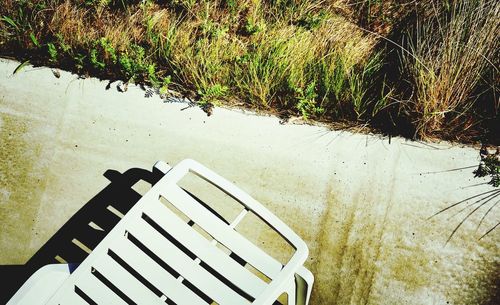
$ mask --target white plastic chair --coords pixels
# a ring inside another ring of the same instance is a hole
[[[36,271],[23,285],[9,301],[7,304],[45,304],[50,298],[70,275],[70,267],[66,264],[49,264]]]
[[[166,173],[134,206],[71,275],[58,274],[58,281],[48,281],[49,275],[45,275],[46,288],[43,294],[51,296],[41,298],[30,289],[40,276],[41,269],[31,277],[7,304],[20,304],[176,304],[180,305],[217,304],[225,305],[252,304],[271,305],[285,291],[288,295],[288,304],[308,304],[313,282],[313,275],[302,266],[308,255],[307,246],[291,229],[254,199],[231,183],[193,160],[184,160],[173,168],[162,162],[155,164],[155,168]],[[243,209],[232,223],[227,224],[210,212],[179,186],[178,182],[190,171],[209,182],[242,204]],[[236,226],[250,210],[258,216],[284,238],[296,251],[284,266],[234,230]],[[218,242],[271,280],[266,282],[239,263],[218,247]],[[161,202],[161,196],[189,219],[189,224]],[[203,229],[212,239],[205,238],[193,228],[193,223]]]

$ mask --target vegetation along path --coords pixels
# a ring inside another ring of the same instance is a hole
[[[161,96],[175,91],[194,98],[209,113],[213,105],[222,104],[256,109],[277,114],[283,117],[300,116],[306,120],[327,122],[335,126],[371,128],[387,133],[422,139],[443,139],[465,142],[486,142],[496,144],[500,142],[499,95],[499,70],[500,2],[488,0],[443,1],[431,0],[416,1],[302,0],[176,0],[169,1],[136,0],[3,0],[0,9],[0,56],[15,58],[24,62],[63,68],[77,73],[150,85]]]

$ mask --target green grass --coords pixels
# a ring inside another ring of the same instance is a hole
[[[61,67],[83,74],[148,84],[164,95],[173,90],[196,97],[202,107],[224,104],[248,107],[285,116],[300,116],[306,120],[364,126],[420,138],[442,138],[466,141],[479,140],[487,130],[483,122],[498,119],[498,41],[492,38],[498,33],[499,5],[494,1],[466,0],[460,2],[422,1],[417,5],[400,1],[302,0],[187,0],[165,1],[81,0],[6,0],[0,8],[0,55],[16,56],[22,61]]]

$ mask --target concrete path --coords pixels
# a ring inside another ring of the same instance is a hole
[[[166,103],[158,97],[145,98],[145,92],[131,85],[126,93],[117,92],[115,84],[105,91],[107,83],[94,79],[83,80],[63,71],[58,79],[50,69],[27,67],[13,76],[17,62],[0,59],[0,264],[23,263],[79,208],[109,183],[102,175],[108,169],[123,171],[135,167],[149,169],[158,158],[174,164],[185,158],[195,159],[234,182],[264,204],[300,234],[309,245],[311,254],[307,264],[317,278],[311,304],[489,304],[498,300],[499,234],[498,229],[479,241],[478,237],[498,222],[498,209],[493,209],[476,230],[482,216],[494,201],[488,203],[468,220],[445,247],[445,242],[452,230],[475,205],[456,215],[466,204],[428,220],[438,210],[478,193],[491,190],[489,186],[470,186],[485,181],[472,178],[472,168],[460,170],[455,169],[478,165],[477,149],[443,144],[429,144],[333,131],[320,127],[301,125],[281,125],[277,118],[218,108],[209,117],[198,108],[181,103]],[[273,244],[273,240],[263,233],[259,240]]]

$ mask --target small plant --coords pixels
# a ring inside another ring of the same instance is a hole
[[[159,53],[161,57],[165,59],[170,58],[171,54],[172,54],[173,46],[175,40],[176,34],[176,28],[173,26],[169,28],[165,34],[157,36],[159,37],[158,43]]]
[[[104,58],[108,58],[110,59],[112,63],[116,64],[117,62],[117,56],[115,48],[113,46],[109,40],[109,39],[103,37],[99,39],[98,44],[101,47],[103,52]]]
[[[149,71],[155,70],[154,66],[148,65],[145,61],[145,49],[141,46],[133,44],[127,51],[120,54],[118,60],[121,70],[129,79],[134,79],[142,75],[142,76]],[[156,75],[156,72],[152,74]]]
[[[198,0],[175,0],[171,1],[176,5],[181,7],[187,11],[189,11],[196,5],[197,1]]]
[[[488,153],[487,149],[483,147],[481,151],[481,161],[478,167],[474,172],[475,177],[483,177],[490,176],[491,180],[487,183],[495,187],[500,187],[500,148],[497,148],[496,152],[492,154]]]
[[[229,28],[225,26],[221,26],[221,25],[211,20],[208,20],[204,23],[203,23],[201,27],[202,33],[208,37],[214,38],[218,38],[222,37],[226,35],[229,29]]]
[[[316,65],[317,69],[316,73],[321,96],[329,99],[331,103],[337,106],[344,101],[344,96],[347,89],[347,82],[349,70],[345,63],[345,61],[340,55],[335,52],[331,52],[320,60]]]
[[[116,64],[118,61],[118,57],[116,51],[114,47],[111,43],[108,38],[104,37],[101,38],[93,42],[93,46],[89,53],[89,59],[90,63],[95,69],[102,70],[106,69],[106,64]],[[64,41],[60,40],[60,44],[65,44]]]
[[[215,84],[205,89],[199,90],[198,91],[199,96],[200,94],[201,99],[200,104],[202,107],[208,104],[218,104],[224,96],[226,96],[229,90],[230,89],[226,86],[219,84]]]
[[[112,0],[85,0],[85,2],[84,3],[89,6],[100,7],[100,8],[104,7],[109,6]]]
[[[106,66],[106,64],[102,61],[99,60],[99,57],[97,49],[93,48],[90,52],[89,54],[89,58],[91,65],[95,68],[99,70],[103,70]]]
[[[164,97],[168,92],[170,83],[171,83],[171,76],[169,75],[164,78],[163,79],[161,86],[159,89],[159,92],[160,96]]]
[[[29,35],[32,42],[35,47],[40,48],[41,46],[33,32],[31,32],[30,35]]]
[[[298,25],[308,30],[313,30],[319,28],[323,22],[329,18],[329,14],[325,11],[323,10],[318,13],[314,14],[310,13],[305,15],[305,16],[298,20],[297,25]]]
[[[261,21],[255,22],[252,18],[248,18],[245,23],[244,28],[246,34],[251,35],[258,33],[264,30],[265,30],[265,23]]]
[[[395,91],[395,89],[390,86],[386,83],[386,77],[384,74],[384,80],[383,78],[380,94],[377,101],[374,103],[373,108],[371,113],[371,117],[375,117],[376,115],[390,104],[389,101],[392,97]]]
[[[64,38],[61,34],[57,33],[55,36],[57,39],[58,45],[61,50],[65,53],[68,54],[70,53],[72,48],[71,47],[69,44],[67,44]]]
[[[226,5],[229,9],[231,14],[233,15],[237,12],[238,6],[238,1],[236,0],[225,0],[225,3]]]
[[[150,44],[153,46],[155,46],[159,43],[160,37],[156,31],[155,30],[156,21],[154,17],[148,16],[146,16],[145,19],[146,34]]]
[[[127,54],[121,54],[119,58],[119,63],[122,71],[129,76],[133,76],[134,73],[133,62]]]
[[[146,10],[154,4],[154,0],[142,0],[139,7],[140,7],[140,9],[145,11]]]
[[[295,88],[295,94],[296,92],[298,103],[297,101],[296,107],[299,111],[304,119],[308,120],[311,115],[315,116],[320,115],[324,113],[324,108],[317,106],[316,98],[319,96],[316,92],[316,82],[311,82],[304,90],[301,88]]]
[[[19,29],[19,27],[15,21],[11,18],[7,16],[2,16],[0,19],[0,21],[2,21],[7,24],[15,30],[18,31]]]
[[[161,84],[162,84],[157,76],[156,67],[156,65],[154,64],[149,64],[147,67],[148,79],[151,84],[154,88],[160,88]]]
[[[49,55],[50,61],[52,62],[56,62],[58,58],[58,52],[56,46],[52,43],[48,43],[47,46],[47,51]]]
[[[84,67],[84,61],[86,57],[84,54],[83,54],[77,53],[79,54],[74,55],[73,59],[75,63],[75,67],[79,70],[82,70]]]

